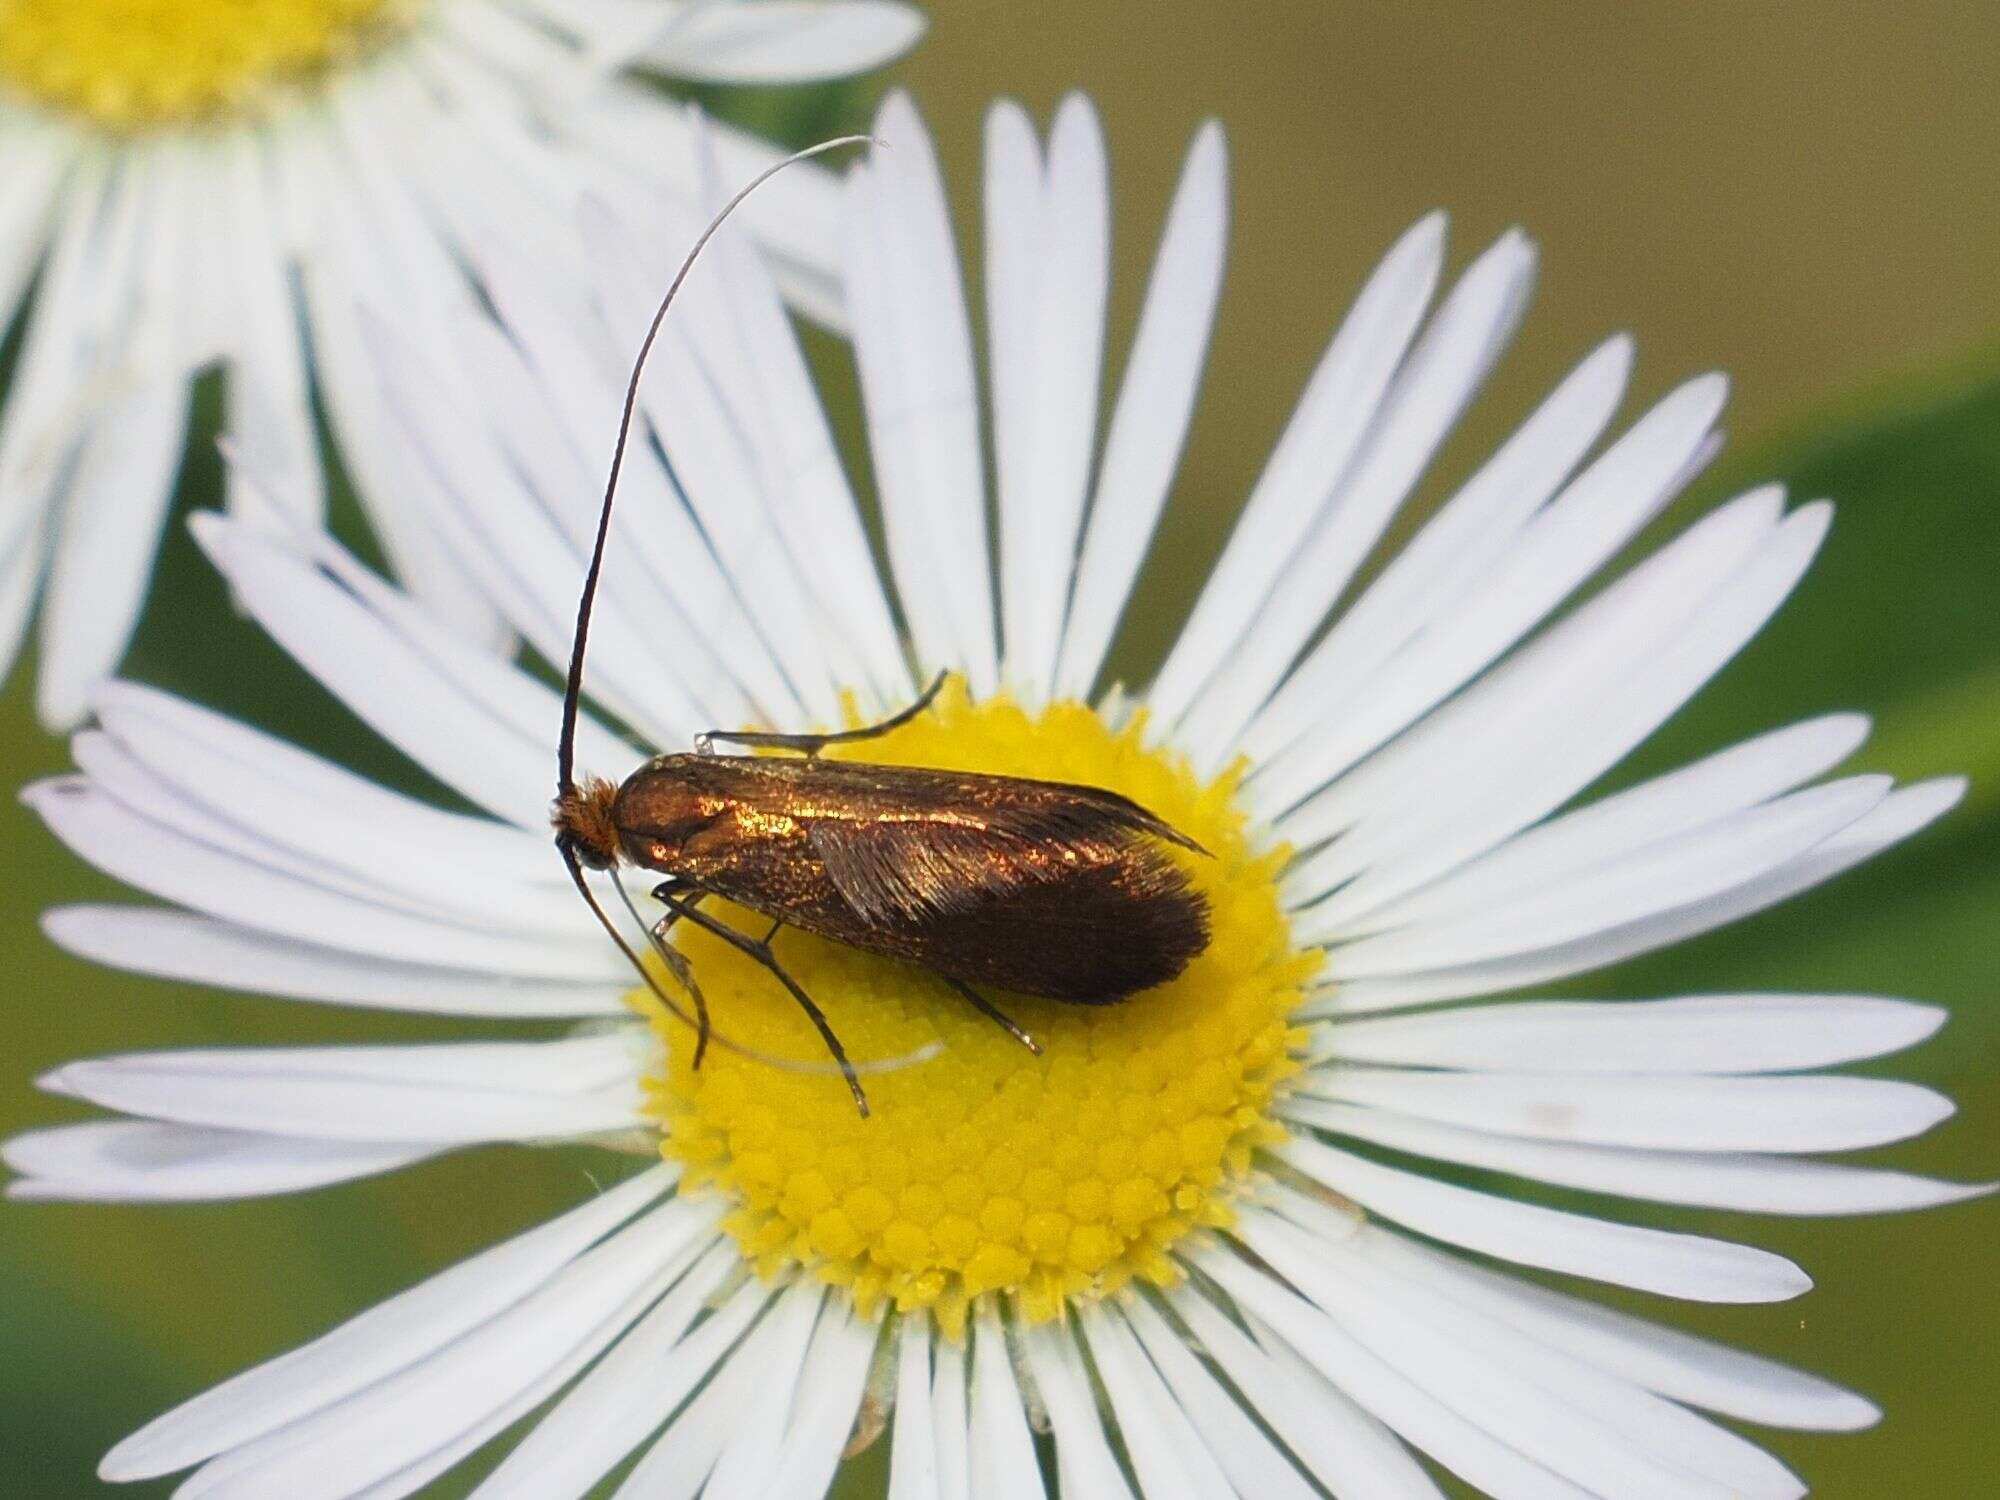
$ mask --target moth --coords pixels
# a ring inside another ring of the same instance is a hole
[[[744,1051],[715,1032],[689,960],[668,939],[683,920],[736,947],[775,976],[813,1022],[864,1117],[869,1107],[857,1071],[821,1008],[780,963],[771,941],[786,926],[928,969],[1032,1051],[1038,1044],[981,992],[986,987],[1080,1004],[1110,1004],[1173,979],[1209,945],[1207,902],[1167,847],[1207,851],[1137,803],[1109,790],[1042,780],[821,758],[826,746],[878,738],[927,710],[946,679],[942,672],[910,707],[877,725],[820,734],[714,730],[697,737],[693,752],[658,755],[618,784],[574,778],[574,749],[587,638],[618,481],[646,359],[681,285],[713,232],[753,190],[783,165],[845,141],[828,142],[770,168],[737,194],[693,246],[654,315],[631,374],[573,637],[558,752],[555,842],[574,882],[605,928],[665,1004],[686,1020],[599,905],[584,873],[631,866],[663,877],[651,892],[665,912],[648,930],[653,950],[694,1002],[698,1066],[710,1038]],[[755,937],[701,907],[707,898],[722,898],[769,919],[770,929]],[[717,741],[754,753],[717,753]]]

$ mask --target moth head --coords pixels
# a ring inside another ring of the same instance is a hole
[[[603,778],[588,778],[563,792],[554,803],[551,816],[558,846],[573,851],[580,864],[591,870],[611,869],[618,861],[620,845],[614,811],[619,788]]]

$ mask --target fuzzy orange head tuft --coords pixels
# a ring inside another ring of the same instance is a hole
[[[589,778],[559,795],[552,808],[551,819],[559,845],[574,850],[579,861],[585,867],[594,870],[608,869],[617,863],[621,848],[614,813],[619,788],[603,778]]]

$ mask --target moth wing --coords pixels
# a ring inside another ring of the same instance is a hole
[[[811,825],[810,838],[835,889],[866,925],[879,926],[964,911],[1033,880],[1048,878],[1040,864],[1024,858],[1034,852],[1017,837],[976,826],[933,821],[884,819],[872,821],[824,820]]]

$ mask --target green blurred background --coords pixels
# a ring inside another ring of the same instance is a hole
[[[980,115],[991,96],[1012,92],[1042,114],[1071,86],[1093,91],[1107,119],[1118,186],[1111,369],[1118,369],[1162,209],[1189,132],[1208,114],[1229,125],[1234,167],[1232,265],[1199,421],[1119,662],[1135,678],[1156,662],[1346,299],[1390,238],[1429,206],[1453,210],[1456,262],[1517,221],[1545,246],[1541,293],[1517,345],[1423,494],[1430,502],[1603,333],[1629,326],[1642,341],[1635,403],[1710,365],[1735,373],[1729,453],[1672,522],[1737,486],[1775,475],[1842,503],[1825,557],[1781,620],[1625,774],[1821,708],[1865,707],[1879,723],[1862,763],[1908,776],[1958,769],[1976,777],[1969,805],[1913,845],[1780,912],[1571,989],[1630,995],[1761,987],[1901,993],[1950,1003],[1956,1018],[1940,1039],[1882,1070],[1931,1082],[1960,1100],[1960,1117],[1884,1160],[1955,1177],[1990,1177],[2000,1159],[2000,1019],[1991,992],[2000,951],[2000,216],[1999,6],[1968,4],[1399,4],[1012,3],[939,7],[926,43],[889,78],[914,88],[938,132],[964,230],[974,228]],[[173,1208],[6,1206],[0,1236],[0,1495],[98,1496],[93,1465],[108,1443],[164,1406],[586,1193],[592,1160],[582,1153],[508,1148],[288,1200]],[[1625,1217],[1752,1239],[1802,1261],[1819,1289],[1778,1308],[1646,1310],[1833,1375],[1882,1401],[1888,1420],[1858,1437],[1771,1436],[1771,1445],[1825,1496],[1984,1496],[1999,1469],[1993,1207],[1983,1202],[1910,1219],[1758,1220],[1621,1207]],[[27,1080],[74,1054],[149,1046],[439,1037],[465,1029],[212,994],[96,970],[57,954],[36,932],[36,913],[56,901],[115,896],[11,803],[1,810],[0,950],[11,976],[0,1128],[78,1118]],[[275,728],[404,786],[421,782],[236,618],[177,528],[129,671]],[[800,142],[863,118],[880,81],[807,95],[708,94],[711,107]],[[15,782],[63,768],[65,751],[34,727],[23,668],[0,699],[0,751]],[[217,503],[220,468],[203,442],[185,472],[182,510]],[[836,382],[852,434],[851,386],[833,344],[814,351]],[[879,1494],[881,1444],[841,1492]]]

